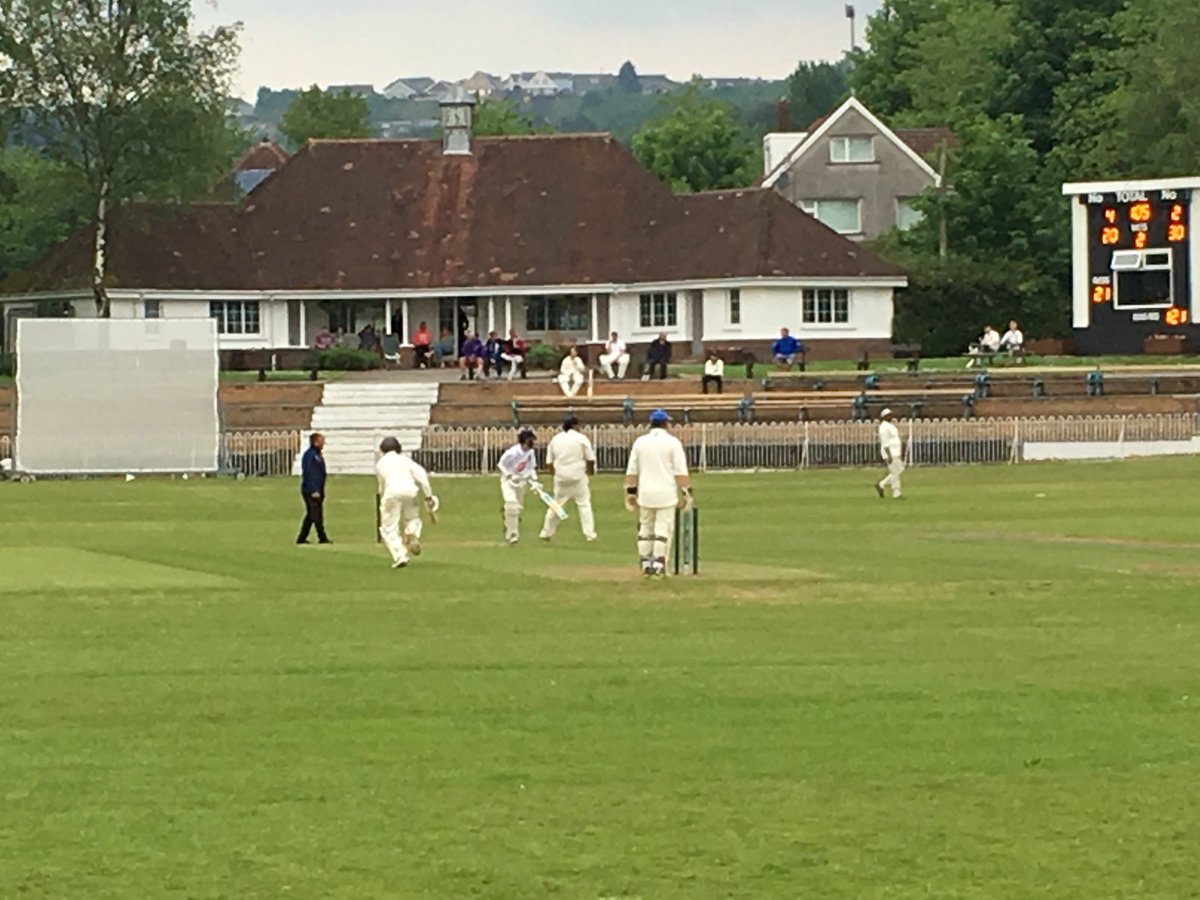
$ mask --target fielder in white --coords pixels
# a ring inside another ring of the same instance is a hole
[[[565,419],[561,432],[552,439],[547,448],[546,463],[553,475],[553,497],[564,510],[568,501],[574,501],[578,511],[581,528],[585,539],[590,542],[597,538],[591,501],[589,477],[595,473],[596,455],[590,440],[577,430],[578,418],[572,415]],[[548,509],[540,537],[544,541],[550,541],[555,534],[560,520],[552,509]]]
[[[631,451],[625,479],[626,509],[639,512],[638,551],[642,573],[647,576],[665,576],[674,534],[675,509],[688,507],[693,501],[686,456],[682,443],[667,431],[671,417],[661,408],[650,414],[651,431],[636,440]]]
[[[615,363],[618,367],[618,374],[614,377],[624,379],[631,360],[626,343],[620,339],[617,332],[612,332],[609,341],[605,342],[605,353],[599,357],[599,362],[608,379],[614,379],[613,367]]]
[[[535,450],[536,437],[530,429],[523,429],[518,433],[517,443],[503,454],[498,465],[503,505],[505,540],[510,546],[518,543],[520,535],[520,520],[527,490],[536,480],[537,473],[536,468],[537,464]]]
[[[395,437],[388,437],[379,445],[382,455],[376,464],[376,471],[380,501],[380,535],[393,560],[393,568],[405,568],[412,557],[420,556],[423,521],[421,517],[420,498],[422,494],[430,511],[436,513],[440,505],[437,497],[432,492],[428,474],[425,469],[409,457],[402,455],[400,443]]]
[[[891,488],[893,498],[901,498],[901,479],[905,470],[902,441],[898,429],[892,420],[892,410],[884,409],[880,415],[879,438],[881,455],[888,468],[888,475],[875,486],[879,497],[884,499],[886,488]]]
[[[583,359],[579,358],[577,348],[572,346],[560,365],[560,374],[558,380],[564,395],[569,398],[575,397],[586,381],[587,366]]]

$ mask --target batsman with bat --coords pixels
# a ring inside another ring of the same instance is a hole
[[[536,492],[541,487],[536,483],[537,463],[535,451],[536,437],[532,430],[525,428],[518,433],[517,442],[502,455],[498,465],[503,506],[505,540],[512,547],[520,541],[520,518],[523,511],[526,491],[532,487]]]
[[[428,474],[425,469],[409,457],[402,455],[402,448],[397,438],[390,437],[383,440],[380,446],[381,456],[376,465],[376,471],[380,501],[380,535],[392,558],[394,569],[406,568],[412,558],[421,555],[420,541],[423,527],[420,502],[422,494],[431,514],[435,515],[440,506],[439,500],[432,492]]]
[[[564,517],[561,512],[569,501],[573,501],[578,511],[581,528],[586,541],[591,542],[597,539],[590,492],[589,476],[595,475],[596,455],[590,440],[577,430],[579,419],[571,414],[564,421],[561,432],[552,439],[547,448],[546,462],[554,477],[553,505],[549,505],[540,538],[548,542],[554,537],[559,523]]]
[[[648,576],[665,576],[674,534],[676,509],[689,508],[693,501],[686,455],[682,443],[668,431],[670,417],[666,411],[659,409],[650,414],[650,431],[637,439],[631,450],[625,478],[625,503],[627,510],[639,513],[638,552],[642,574]]]

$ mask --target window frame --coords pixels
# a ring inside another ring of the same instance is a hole
[[[225,336],[258,336],[262,334],[261,302],[256,300],[212,300],[210,303],[209,316],[216,320],[218,334]],[[237,325],[236,329],[230,326],[236,320]],[[248,326],[252,320],[253,330]],[[236,315],[230,315],[236,309]]]
[[[862,198],[827,198],[822,200],[800,200],[799,205],[802,210],[824,225],[842,236],[854,236],[863,234]],[[856,229],[851,231],[843,231],[836,228],[821,218],[820,209],[822,204],[838,204],[841,203],[855,203],[856,219]]]
[[[576,334],[591,333],[591,307],[590,298],[585,295],[543,295],[525,299],[525,334],[565,333]],[[541,327],[535,327],[540,323]]]
[[[741,320],[741,292],[740,288],[732,288],[727,291],[726,306],[726,316],[727,324],[732,327],[740,327],[742,323]]]
[[[801,320],[804,327],[842,329],[854,326],[853,301],[853,291],[847,288],[822,287],[803,289],[801,293]]]
[[[836,165],[864,165],[876,163],[878,159],[875,150],[875,137],[871,135],[838,135],[830,138],[829,151],[830,163]],[[852,159],[850,149],[854,141],[865,141],[869,144],[870,153],[868,159]],[[844,148],[844,158],[838,158],[837,150],[839,146]]]
[[[639,294],[639,330],[644,331],[671,329],[678,327],[678,293],[673,291],[653,292]]]
[[[143,298],[143,318],[149,320],[158,320],[162,318],[162,300],[153,298]]]

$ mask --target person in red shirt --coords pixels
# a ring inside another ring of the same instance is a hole
[[[418,368],[425,369],[428,364],[428,359],[431,352],[433,340],[427,322],[421,321],[412,336],[412,342],[414,350],[414,365]]]
[[[322,329],[315,338],[314,345],[315,349],[319,351],[329,350],[336,344],[336,339],[327,327]]]

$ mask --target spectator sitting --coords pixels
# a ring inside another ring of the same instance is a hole
[[[619,379],[624,379],[630,362],[630,357],[625,342],[620,339],[616,331],[611,333],[609,341],[605,345],[605,353],[599,357],[599,362],[608,379],[614,379],[613,364],[618,365],[618,373],[615,377]]]
[[[709,384],[715,384],[719,395],[723,393],[724,362],[720,358],[715,347],[710,352],[704,366],[704,373],[702,377],[702,390],[704,394],[708,394]]]
[[[437,344],[434,348],[434,354],[436,362],[439,366],[445,366],[450,359],[455,355],[455,344],[454,337],[448,329],[444,328],[441,330],[439,339]]]
[[[561,363],[558,381],[565,396],[571,398],[576,396],[586,380],[587,365],[579,356],[577,347],[572,346]]]
[[[968,355],[972,358],[968,359],[967,368],[974,367],[982,356],[993,356],[1001,351],[1001,336],[990,324],[985,326],[984,331],[979,340],[969,347]]]
[[[327,327],[323,327],[317,335],[314,341],[314,348],[319,351],[325,351],[334,347],[336,343],[336,339]]]
[[[358,334],[359,344],[359,350],[372,351],[377,350],[379,343],[379,339],[373,324],[368,323]]]
[[[431,354],[433,341],[432,335],[426,322],[421,321],[412,336],[412,343],[414,350],[414,366],[422,369],[426,368]]]
[[[790,370],[795,363],[797,357],[804,352],[804,347],[798,339],[791,335],[789,329],[783,327],[780,332],[780,338],[773,343],[771,350],[775,363],[785,370]]]
[[[483,364],[483,375],[487,377],[494,374],[494,378],[499,378],[501,373],[504,342],[500,339],[495,331],[491,331],[484,345]]]
[[[515,329],[510,329],[508,338],[505,343],[501,358],[508,368],[508,380],[513,380],[519,370],[524,379],[526,372],[525,362],[527,353],[526,343],[521,339]]]
[[[459,362],[460,367],[464,370],[463,379],[474,380],[481,369],[483,363],[485,350],[484,344],[473,333],[468,331],[464,342],[460,351]]]
[[[647,350],[646,359],[643,370],[642,381],[649,381],[657,371],[660,380],[667,378],[668,365],[671,360],[671,346],[665,333],[662,333],[652,342]]]
[[[1001,349],[1006,350],[1011,353],[1018,352],[1024,349],[1024,338],[1023,334],[1019,328],[1018,324],[1015,320],[1009,322],[1009,329],[1002,337],[1000,343]]]

